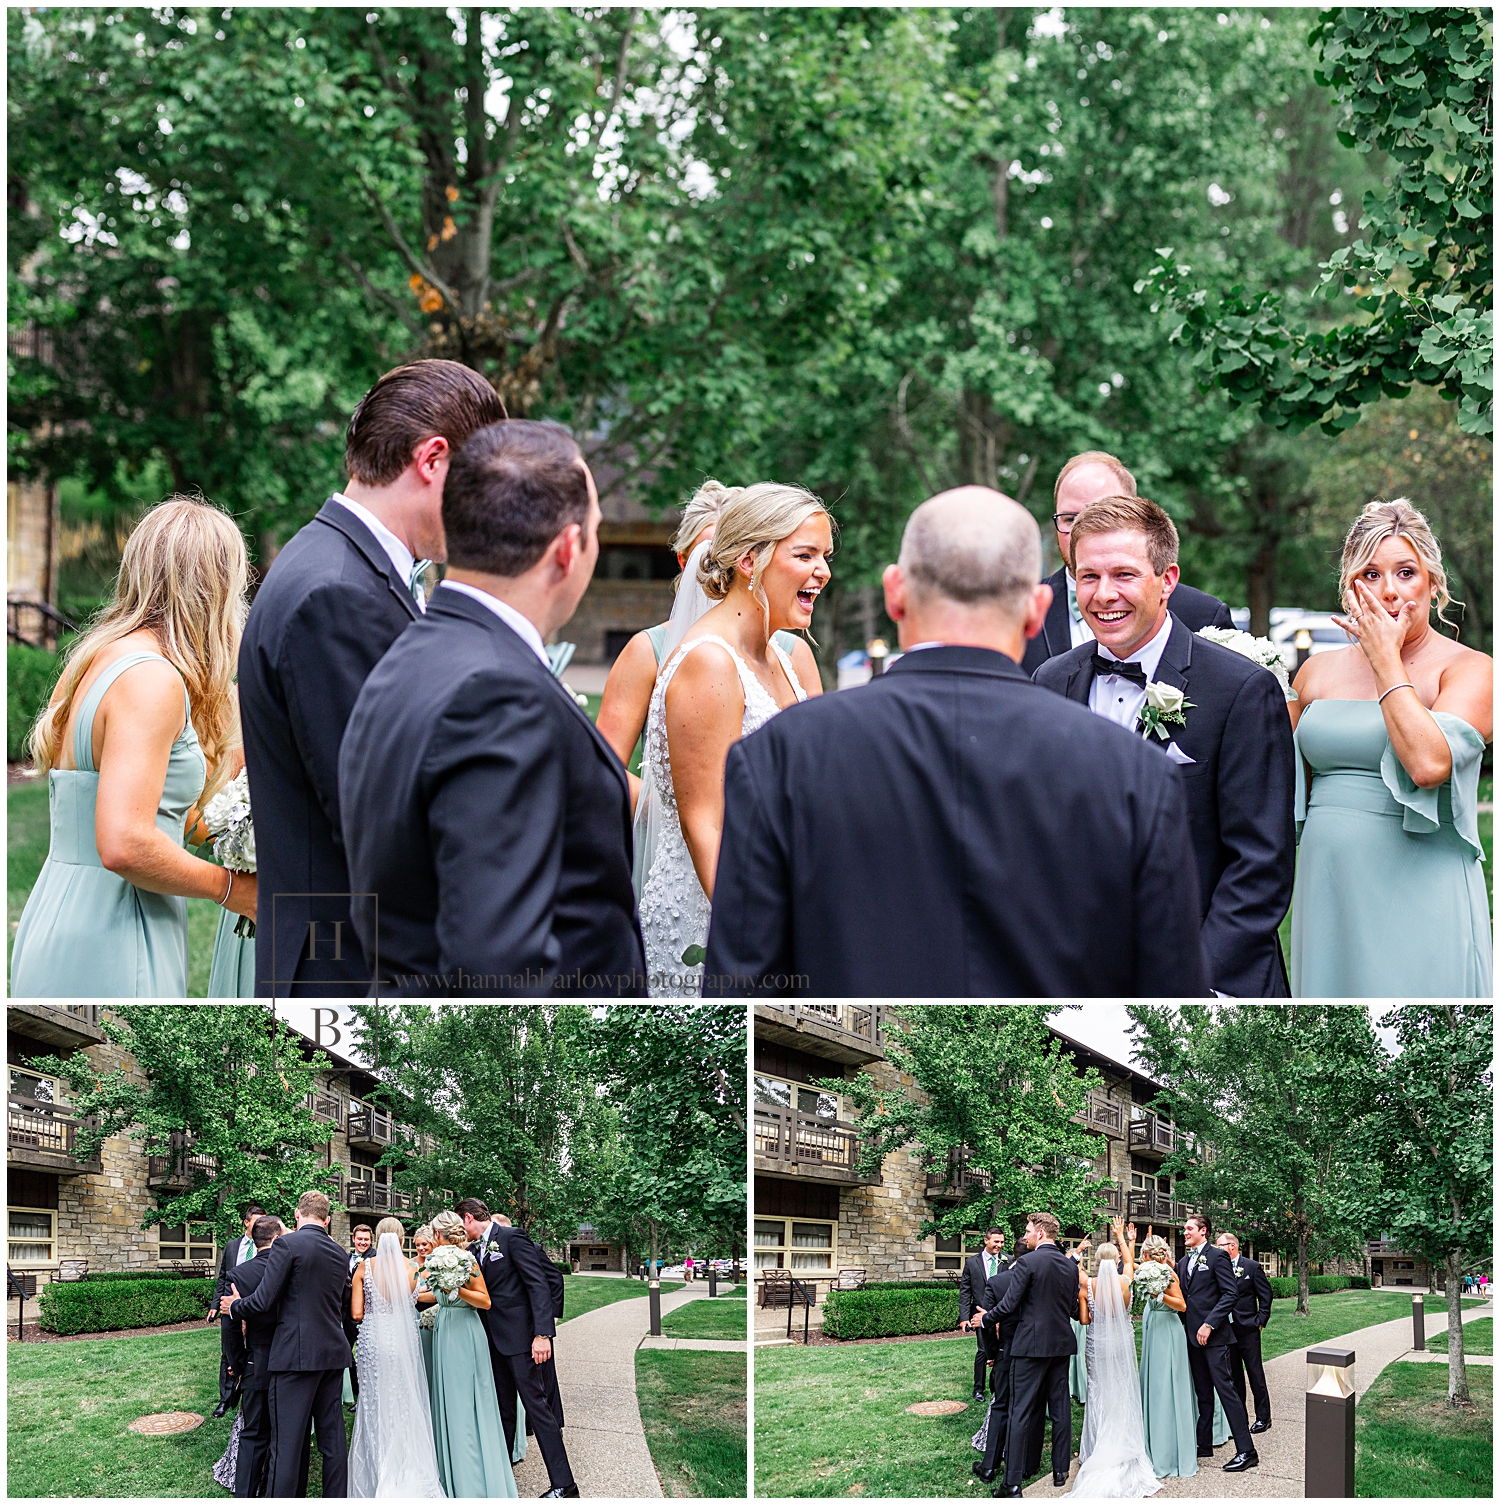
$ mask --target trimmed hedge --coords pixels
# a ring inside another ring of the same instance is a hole
[[[1309,1294],[1326,1294],[1349,1289],[1370,1289],[1370,1282],[1364,1276],[1334,1275],[1309,1276]],[[1273,1299],[1295,1297],[1297,1293],[1297,1277],[1269,1277]]]
[[[191,1272],[168,1269],[144,1269],[136,1270],[91,1273],[84,1277],[83,1283],[112,1282],[154,1280],[201,1280],[206,1277]],[[70,1284],[75,1282],[64,1282]]]
[[[826,1298],[823,1331],[829,1336],[848,1339],[915,1335],[948,1331],[958,1328],[959,1310],[956,1285],[912,1282],[852,1291],[831,1291]]]
[[[1347,1277],[1350,1289],[1361,1290],[1367,1290],[1372,1289],[1371,1280],[1367,1277],[1356,1275],[1352,1275]]]
[[[149,1279],[102,1282],[54,1282],[39,1289],[39,1324],[43,1329],[63,1335],[162,1326],[185,1321],[204,1319],[212,1302],[215,1282],[212,1278],[192,1280]]]
[[[35,717],[46,704],[61,670],[61,656],[42,649],[20,644],[7,644],[7,757],[10,762],[24,761],[26,740]]]

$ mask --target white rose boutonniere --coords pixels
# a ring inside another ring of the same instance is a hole
[[[1185,710],[1193,708],[1193,703],[1187,700],[1182,689],[1160,681],[1149,681],[1146,686],[1146,699],[1137,719],[1136,728],[1144,737],[1154,735],[1164,742],[1170,741],[1171,734],[1167,729],[1168,725],[1185,726]]]

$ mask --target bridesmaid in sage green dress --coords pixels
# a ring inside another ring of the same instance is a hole
[[[1293,997],[1492,997],[1491,934],[1478,821],[1479,765],[1492,732],[1492,660],[1444,637],[1431,624],[1450,602],[1438,544],[1417,508],[1401,499],[1367,506],[1345,541],[1340,584],[1348,616],[1334,619],[1353,639],[1353,646],[1310,657],[1294,681],[1298,699],[1290,704],[1298,754],[1296,804],[1300,848],[1292,914],[1291,981]]]
[[[451,1297],[438,1296],[432,1343],[432,1414],[439,1475],[449,1498],[514,1498],[518,1496],[496,1397],[488,1334],[478,1314],[491,1306],[488,1291],[476,1264],[469,1281]],[[450,1243],[465,1248],[469,1240],[458,1215],[445,1211],[433,1219],[434,1244]],[[524,1423],[518,1415],[517,1436],[524,1436]]]
[[[1197,1402],[1189,1364],[1186,1331],[1179,1315],[1186,1307],[1165,1239],[1148,1234],[1141,1247],[1141,1260],[1161,1263],[1171,1271],[1171,1284],[1161,1298],[1146,1298],[1142,1315],[1140,1379],[1147,1450],[1157,1477],[1194,1477],[1198,1471],[1196,1436]],[[1215,1395],[1216,1413],[1215,1446],[1220,1440],[1217,1430],[1222,1412]]]
[[[255,994],[254,954],[255,946],[253,931],[248,935],[237,934],[240,917],[226,908],[219,920],[212,954],[207,994],[208,998],[253,998]],[[189,844],[200,846],[210,840],[208,831],[200,816],[199,823],[188,833]],[[237,778],[244,766],[243,747],[233,750],[229,779]]]
[[[237,739],[231,682],[246,603],[247,559],[240,531],[226,513],[203,501],[174,497],[147,512],[126,543],[113,599],[72,647],[52,698],[31,732],[33,766],[48,773],[51,838],[48,857],[23,909],[11,959],[11,994],[15,997],[185,997],[187,989],[187,897],[208,897],[239,913],[255,913],[254,876],[232,875],[184,850],[185,826],[190,808],[227,778],[228,750]]]

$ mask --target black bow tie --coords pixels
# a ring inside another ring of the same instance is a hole
[[[1093,663],[1096,676],[1115,675],[1135,682],[1144,687],[1148,681],[1143,666],[1137,662],[1122,662],[1107,658],[1095,651],[1093,658]]]

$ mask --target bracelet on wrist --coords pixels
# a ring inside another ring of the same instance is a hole
[[[1391,686],[1379,695],[1377,701],[1377,705],[1381,704],[1386,696],[1402,688],[1411,688],[1416,692],[1416,687],[1409,681],[1405,681]]]
[[[227,882],[224,894],[219,902],[219,907],[226,907],[231,896],[232,892],[234,875],[233,870],[227,870]]]

